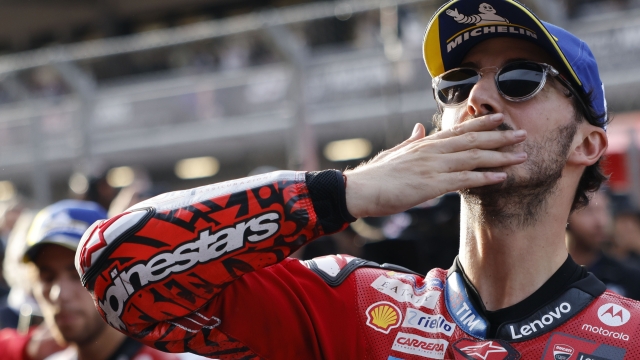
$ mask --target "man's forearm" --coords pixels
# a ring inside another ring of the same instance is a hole
[[[242,274],[275,264],[312,239],[341,230],[353,219],[346,209],[343,178],[339,171],[329,170],[320,172],[278,172],[225,182],[194,189],[164,194],[136,205],[113,219],[92,226],[84,237],[77,254],[77,264],[84,285],[92,291],[99,311],[109,324],[133,335],[148,327],[150,319],[159,323],[180,318],[196,310],[219,294],[228,283],[238,278]],[[173,299],[177,307],[158,309],[153,307],[153,298],[159,295]],[[143,321],[135,308],[144,308],[148,316]]]

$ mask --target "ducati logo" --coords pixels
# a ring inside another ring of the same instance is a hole
[[[568,360],[574,352],[574,350],[571,346],[563,344],[558,344],[554,346],[553,351],[554,360]]]
[[[628,322],[631,316],[628,310],[616,304],[610,303],[601,306],[598,310],[598,317],[601,322],[609,326],[615,327],[623,325]]]

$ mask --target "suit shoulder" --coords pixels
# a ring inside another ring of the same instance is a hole
[[[325,281],[329,285],[334,287],[340,285],[350,274],[359,269],[365,268],[375,270],[382,272],[394,272],[422,277],[424,276],[411,270],[397,265],[389,264],[379,264],[375,262],[347,255],[328,255],[304,261],[301,261],[302,265],[308,268]]]

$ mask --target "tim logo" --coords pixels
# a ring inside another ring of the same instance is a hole
[[[574,352],[574,350],[571,346],[563,344],[558,344],[556,345],[555,345],[553,350],[554,360],[568,360]]]
[[[601,306],[598,310],[598,316],[601,322],[609,326],[615,327],[623,325],[628,322],[631,316],[628,310],[616,304],[610,303]]]
[[[458,23],[465,24],[480,24],[493,23],[497,22],[510,23],[507,19],[500,16],[496,14],[496,10],[490,5],[486,3],[482,3],[479,7],[479,14],[467,16],[463,14],[458,13],[457,9],[450,9],[446,11],[446,14],[454,18]]]

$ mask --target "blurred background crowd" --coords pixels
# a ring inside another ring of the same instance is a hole
[[[282,0],[102,0],[91,2],[76,0],[10,0],[0,3],[0,255],[4,258],[0,288],[0,328],[16,329],[12,336],[33,334],[34,328],[56,326],[42,321],[44,313],[33,296],[33,280],[28,268],[38,259],[23,260],[30,228],[38,211],[65,198],[94,202],[111,216],[140,201],[161,193],[280,169],[311,170],[352,167],[405,139],[417,121],[431,129],[430,118],[436,110],[420,48],[425,25],[444,0],[371,0],[335,1]],[[598,60],[613,121],[608,130],[610,141],[605,167],[611,176],[606,188],[596,194],[591,206],[572,215],[567,226],[567,244],[574,259],[602,279],[612,291],[640,300],[640,229],[640,25],[640,0],[523,0],[541,18],[569,29],[587,42]],[[457,194],[448,194],[403,213],[383,218],[360,219],[342,233],[319,239],[295,254],[302,259],[343,252],[378,262],[394,263],[425,274],[432,267],[449,268],[458,251],[460,202]],[[42,345],[45,355],[61,349],[53,341],[50,349]],[[31,348],[30,359],[45,357]],[[35,335],[53,340],[49,330]]]

